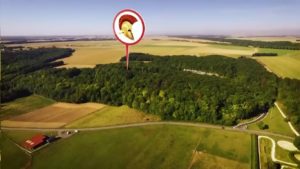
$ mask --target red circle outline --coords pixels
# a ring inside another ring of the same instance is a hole
[[[113,24],[113,28],[114,34],[118,41],[119,41],[125,45],[134,45],[140,42],[144,35],[145,31],[145,24],[143,20],[143,19],[139,13],[131,9],[126,9],[122,10],[116,14],[116,16],[114,18]],[[143,29],[142,33],[140,37],[136,42],[130,43],[123,42],[117,35],[116,31],[114,27],[115,22],[117,17],[122,13],[124,12],[131,12],[137,15],[141,21],[142,23]]]

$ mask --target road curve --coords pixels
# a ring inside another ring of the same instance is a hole
[[[276,142],[274,141],[275,140],[267,136],[258,136],[258,141],[260,142],[262,138],[270,140],[272,143],[271,155],[272,161],[278,163],[290,166],[296,167],[299,166],[295,163],[292,163],[280,160],[276,158]],[[260,152],[260,151],[259,149],[259,154]],[[260,148],[260,146],[258,147]]]
[[[253,130],[243,129],[239,129],[217,125],[205,124],[201,123],[183,122],[165,121],[161,121],[159,122],[152,122],[136,123],[119,125],[107,126],[100,127],[86,128],[17,128],[5,127],[1,127],[1,130],[5,130],[34,131],[56,131],[69,130],[88,131],[92,131],[107,130],[112,129],[127,128],[144,126],[159,125],[167,125],[186,126],[208,128],[221,130],[225,130],[229,131],[246,133],[251,134],[261,135],[274,136],[281,137],[287,139],[293,139],[293,137],[271,132]]]
[[[247,125],[255,123],[264,119],[268,114],[268,112],[264,113],[263,113],[259,115],[259,116],[254,119],[253,120],[242,123],[240,123],[235,126],[232,127],[234,128],[238,128],[242,129],[246,126],[247,128]]]

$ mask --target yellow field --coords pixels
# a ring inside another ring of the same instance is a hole
[[[35,110],[31,112],[19,115],[3,121],[1,123],[2,126],[7,127],[22,127],[43,128],[58,128],[63,126],[73,121],[83,117],[91,113],[104,107],[105,105],[94,103],[77,104],[63,103],[58,103],[39,109]]]
[[[273,72],[279,76],[300,79],[300,51],[298,50],[261,49],[259,48],[235,46],[221,43],[216,44],[212,44],[213,41],[198,39],[186,39],[180,38],[160,37],[154,38],[146,38],[137,45],[130,47],[130,52],[137,52],[146,53],[163,56],[168,55],[189,55],[204,56],[213,54],[229,56],[229,57],[250,56],[256,52],[269,52],[278,53],[278,57],[257,57],[255,58],[265,65]],[[102,41],[83,41],[61,42],[37,43],[21,44],[27,47],[49,47],[53,46],[60,47],[67,47],[75,49],[75,51],[71,57],[61,59],[67,64],[61,67],[76,67],[80,68],[87,67],[93,67],[97,64],[117,63],[121,57],[125,55],[125,46],[114,40],[104,40]],[[265,40],[277,40],[273,37],[256,37]],[[292,38],[290,37],[275,37],[279,40],[287,40],[283,38]]]
[[[105,126],[121,124],[125,124],[141,122],[154,121],[159,121],[160,119],[159,117],[154,115],[148,114],[132,109],[127,106],[116,107],[114,106],[106,106],[106,107],[96,112],[82,118],[73,122],[73,123],[66,125],[65,127],[69,128],[88,127],[94,127]]]

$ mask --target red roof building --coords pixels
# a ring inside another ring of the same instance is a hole
[[[34,136],[30,139],[26,140],[23,144],[24,147],[28,149],[34,149],[44,144],[45,142],[46,136],[42,135],[43,134],[39,134]]]

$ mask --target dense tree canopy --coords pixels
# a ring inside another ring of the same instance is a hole
[[[21,69],[17,77],[7,83],[11,89],[16,90],[20,89],[39,94],[61,101],[73,102],[77,103],[91,101],[104,103],[114,105],[121,105],[125,104],[136,109],[146,112],[160,115],[163,119],[178,120],[188,120],[228,125],[236,124],[237,120],[252,117],[267,110],[273,103],[276,97],[277,89],[277,79],[275,75],[268,72],[258,63],[254,60],[245,58],[235,59],[222,56],[209,56],[205,57],[183,56],[171,56],[159,57],[143,54],[131,54],[130,70],[126,71],[124,62],[104,65],[98,65],[93,69],[86,68],[82,69],[49,68],[48,63],[49,59],[44,60],[36,59],[42,61],[39,63],[47,63],[43,69],[29,73]],[[12,62],[4,61],[12,66],[15,66]],[[19,54],[14,57],[23,57],[23,54]],[[27,62],[21,61],[17,63],[21,63],[27,64]],[[6,68],[5,72],[9,72],[10,68]],[[48,55],[52,59],[53,53]],[[201,75],[193,72],[202,72]],[[196,71],[183,71],[187,69]],[[64,51],[69,51],[69,49],[64,49]]]
[[[278,54],[276,53],[255,53],[251,55],[254,57],[265,56],[278,56]]]
[[[288,116],[290,121],[295,125],[298,130],[300,130],[300,81],[295,79],[292,79],[286,78],[282,80],[281,80],[279,84],[278,91],[278,99],[283,103],[286,108],[286,112]]]
[[[19,97],[24,96],[30,94],[26,87],[22,88],[15,88],[15,86],[12,86],[12,81],[16,81],[20,76],[20,75],[24,75],[35,71],[41,69],[53,67],[58,66],[64,63],[61,61],[53,62],[56,60],[62,58],[67,57],[71,55],[73,51],[72,49],[46,48],[23,50],[19,47],[15,47],[13,48],[3,48],[5,49],[1,54],[1,68],[2,66],[1,75],[1,101],[3,102],[11,100]]]

